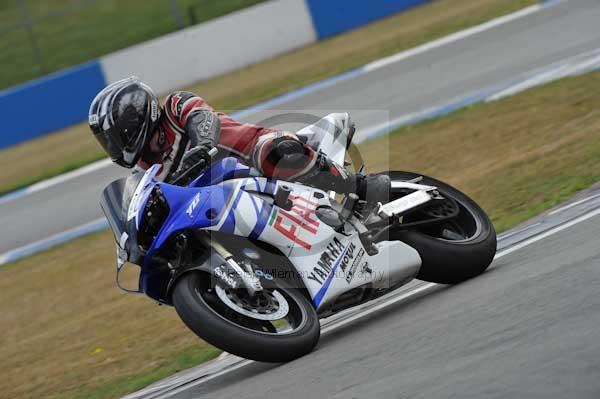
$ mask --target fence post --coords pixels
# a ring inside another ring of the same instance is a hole
[[[18,5],[21,11],[23,20],[23,25],[27,32],[34,54],[37,63],[41,73],[46,73],[47,69],[46,69],[41,50],[33,29],[33,24],[31,20],[29,11],[26,4],[24,0],[17,0]]]
[[[174,18],[178,29],[182,29],[185,28],[185,23],[184,18],[178,5],[177,4],[176,0],[168,0],[171,11],[172,14]]]

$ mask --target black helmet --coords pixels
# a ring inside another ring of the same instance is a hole
[[[89,113],[89,125],[96,138],[114,162],[122,166],[130,168],[134,166],[140,157],[145,146],[156,126],[159,116],[158,99],[151,89],[136,77],[131,77],[112,84],[103,89],[92,102]]]

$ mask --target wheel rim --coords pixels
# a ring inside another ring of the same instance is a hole
[[[459,213],[457,217],[439,225],[439,229],[432,236],[442,241],[461,242],[471,241],[475,238],[480,236],[482,229],[482,224],[478,216],[468,207],[457,200],[459,207]],[[442,192],[441,191],[442,195],[447,195]]]
[[[210,288],[210,277],[202,280],[199,286],[195,288],[196,295],[214,314],[239,328],[266,335],[284,335],[291,334],[301,329],[306,325],[308,317],[307,311],[297,298],[279,287],[266,288],[254,298],[250,298],[245,289],[232,290],[219,284]]]

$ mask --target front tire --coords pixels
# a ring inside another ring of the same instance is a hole
[[[487,214],[469,197],[453,187],[433,178],[410,172],[391,171],[389,175],[392,181],[397,180],[406,181],[422,176],[421,184],[436,186],[442,196],[453,199],[458,204],[460,212],[456,219],[449,223],[436,226],[411,230],[390,230],[390,239],[403,241],[417,250],[422,258],[422,266],[416,278],[423,280],[443,284],[455,284],[476,276],[484,272],[491,263],[496,253],[496,232]],[[453,226],[460,233],[452,232]]]
[[[192,272],[185,275],[177,282],[173,292],[173,302],[179,316],[192,331],[209,343],[232,354],[249,359],[265,362],[286,362],[302,356],[312,351],[317,344],[320,336],[320,324],[315,310],[300,290],[276,287],[279,299],[283,297],[289,303],[291,323],[294,327],[287,331],[279,331],[277,325],[273,326],[269,323],[238,314],[224,303],[210,286],[210,275],[200,272]]]

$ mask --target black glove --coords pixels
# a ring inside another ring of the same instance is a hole
[[[303,143],[294,138],[284,137],[275,141],[275,145],[269,150],[266,156],[270,163],[282,168],[302,168],[307,162],[308,156],[307,151]]]
[[[196,167],[200,169],[205,167],[210,164],[211,158],[211,151],[214,147],[207,145],[202,144],[188,150],[184,155],[181,161],[181,165],[178,171],[180,174],[192,168],[196,168]]]

